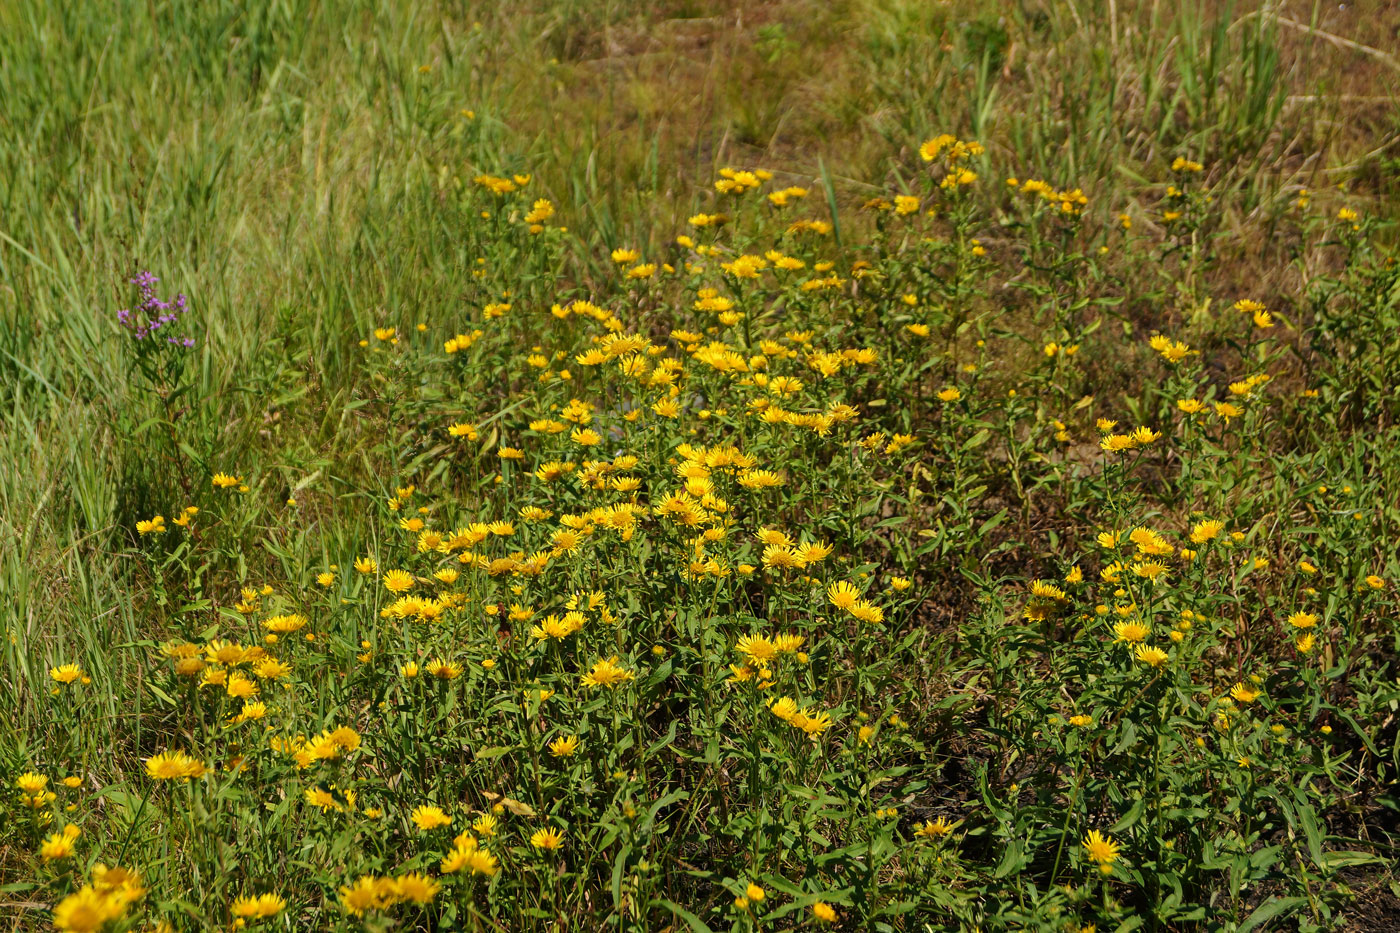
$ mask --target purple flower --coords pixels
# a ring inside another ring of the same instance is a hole
[[[141,271],[128,281],[140,289],[140,301],[134,309],[119,309],[117,316],[119,324],[130,332],[135,340],[140,341],[166,326],[174,323],[188,311],[188,301],[183,293],[177,294],[173,302],[164,301],[156,293],[155,287],[160,281],[151,271]],[[189,337],[167,337],[167,343],[186,348],[193,348],[195,341]]]

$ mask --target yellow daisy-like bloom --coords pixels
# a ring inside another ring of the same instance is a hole
[[[849,610],[850,614],[855,618],[863,622],[874,624],[881,624],[884,620],[884,612],[882,608],[864,600],[858,600]]]
[[[1111,866],[1119,857],[1120,847],[1111,837],[1103,835],[1099,830],[1090,830],[1081,842],[1086,856],[1102,867]]]
[[[746,887],[745,895],[750,902],[755,903],[761,903],[766,897],[766,891],[760,886],[751,882]]]
[[[1182,342],[1172,340],[1161,335],[1154,335],[1149,342],[1151,347],[1161,355],[1167,362],[1175,364],[1186,358],[1190,351],[1189,346]]]
[[[740,638],[736,645],[736,650],[747,657],[752,662],[759,663],[771,661],[777,654],[777,646],[765,636],[755,635]]]
[[[795,700],[789,697],[780,697],[769,705],[770,712],[778,718],[786,722],[790,722],[798,715],[800,708]]]
[[[774,646],[779,653],[788,654],[796,652],[805,642],[805,637],[790,633],[777,636],[773,641]]]
[[[411,817],[414,824],[422,833],[451,824],[453,818],[445,813],[440,807],[433,805],[422,805],[412,810]]]
[[[324,812],[330,810],[339,811],[343,809],[340,803],[331,792],[319,787],[310,787],[305,790],[304,798],[307,803],[320,809]]]
[[[99,892],[90,886],[84,886],[79,891],[64,898],[54,909],[53,919],[54,927],[63,933],[96,933],[108,922],[119,917],[125,912],[126,904],[121,899]]]
[[[83,671],[79,665],[70,663],[50,669],[50,675],[51,679],[56,682],[65,685],[70,684],[84,677]]]
[[[531,835],[530,842],[533,847],[538,850],[552,852],[562,847],[564,836],[563,832],[550,828],[537,830]]]
[[[1231,698],[1242,704],[1248,704],[1258,699],[1261,695],[1261,691],[1251,688],[1242,682],[1238,682],[1232,687],[1230,694]]]
[[[1231,403],[1225,402],[1214,403],[1214,410],[1216,415],[1228,423],[1231,418],[1238,417],[1243,414],[1243,409]]]
[[[578,750],[580,743],[580,738],[576,735],[558,737],[549,743],[548,750],[553,757],[560,758],[573,756]]]
[[[237,917],[248,919],[273,917],[285,909],[287,901],[275,893],[267,893],[259,896],[241,896],[235,899],[231,907],[231,912]]]
[[[941,816],[935,821],[927,821],[916,826],[915,834],[925,838],[937,839],[948,835],[953,831],[954,825]]]
[[[54,833],[46,837],[41,844],[39,852],[41,856],[46,862],[70,857],[74,853],[76,840],[81,834],[80,828],[74,824],[69,824],[60,832]]]
[[[592,687],[601,686],[614,689],[621,684],[634,679],[636,674],[618,665],[618,656],[615,655],[608,659],[595,661],[589,673],[583,675],[581,682],[585,686]]]
[[[146,760],[146,770],[149,777],[158,780],[178,780],[185,781],[203,776],[207,770],[203,763],[179,751],[164,751]]]
[[[441,885],[426,874],[415,872],[411,872],[394,879],[395,894],[398,899],[419,904],[430,904],[441,889]]]
[[[1167,653],[1159,648],[1148,646],[1139,646],[1134,655],[1137,661],[1154,668],[1159,668],[1168,661],[1169,657]]]
[[[424,670],[430,675],[443,680],[453,680],[462,673],[462,666],[456,662],[448,662],[441,658],[435,657],[425,665]]]
[[[384,574],[383,581],[385,587],[394,593],[404,592],[413,587],[415,583],[413,575],[403,570],[390,570]]]
[[[955,145],[957,141],[956,137],[950,134],[945,133],[928,140],[921,144],[919,151],[921,159],[926,162],[932,162],[942,152],[949,147]]]
[[[212,486],[223,489],[239,486],[243,481],[241,478],[221,472],[216,472],[212,478]]]
[[[838,912],[828,903],[821,901],[817,901],[811,905],[811,910],[814,920],[823,924],[828,924],[835,923],[839,916]]]
[[[1216,520],[1205,520],[1196,524],[1193,528],[1189,539],[1195,544],[1203,544],[1217,537],[1224,529],[1226,523]]]
[[[1161,438],[1160,432],[1155,431],[1148,427],[1144,426],[1140,426],[1132,432],[1132,438],[1138,445],[1147,445],[1152,443]]]
[[[359,916],[369,910],[378,909],[386,905],[386,890],[382,880],[372,875],[365,875],[356,880],[352,885],[342,886],[338,892],[341,905],[350,915]]]
[[[1288,624],[1294,628],[1302,630],[1306,629],[1310,629],[1316,626],[1319,620],[1317,615],[1308,612],[1300,611],[1290,615],[1287,620]]]
[[[47,776],[31,772],[26,772],[16,779],[16,787],[28,795],[38,795],[46,789],[49,780]]]

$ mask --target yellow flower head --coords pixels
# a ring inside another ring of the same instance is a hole
[[[1082,844],[1086,857],[1101,866],[1110,865],[1119,858],[1120,847],[1111,837],[1103,835],[1099,830],[1092,830],[1082,839]]]

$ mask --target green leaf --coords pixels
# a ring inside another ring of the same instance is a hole
[[[501,757],[508,754],[514,750],[514,747],[508,746],[495,746],[477,750],[475,754],[476,760],[489,760]]]
[[[1126,814],[1110,827],[1110,832],[1115,834],[1122,833],[1140,821],[1145,811],[1146,801],[1144,797],[1139,797],[1133,803]]]
[[[987,428],[983,428],[970,437],[961,447],[961,451],[966,452],[981,446],[990,438],[990,432]]]
[[[1009,514],[1007,508],[1003,508],[982,524],[977,533],[978,537],[984,536],[1003,522]]]
[[[164,691],[155,685],[148,682],[146,685],[150,692],[167,706],[174,709],[178,703]]]
[[[1307,903],[1306,898],[1294,896],[1292,897],[1272,898],[1259,905],[1239,927],[1236,933],[1245,933],[1258,928],[1281,915],[1288,914]]]
[[[1027,863],[1024,851],[1024,844],[1019,840],[1012,840],[1008,844],[1001,860],[993,874],[993,878],[1003,878],[1017,871]]]
[[[659,899],[651,903],[666,908],[686,922],[692,931],[696,933],[715,933],[712,929],[692,913],[669,899]]]
[[[1316,866],[1323,867],[1324,852],[1322,846],[1322,836],[1312,807],[1301,803],[1297,807],[1297,812],[1306,838],[1309,854]]]
[[[1369,864],[1385,864],[1386,860],[1369,853],[1354,851],[1324,852],[1319,864],[1323,867],[1330,870]]]

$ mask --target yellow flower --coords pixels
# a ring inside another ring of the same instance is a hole
[[[1214,520],[1205,520],[1196,524],[1193,528],[1189,539],[1196,544],[1203,544],[1217,537],[1225,527],[1225,522]]]
[[[1161,438],[1160,432],[1155,431],[1148,427],[1144,426],[1140,426],[1133,431],[1132,438],[1137,444],[1146,446]]]
[[[1162,356],[1167,362],[1175,364],[1186,358],[1190,351],[1189,346],[1182,342],[1172,340],[1161,335],[1154,335],[1149,341],[1150,346]]]
[[[413,587],[415,583],[413,575],[403,570],[390,570],[384,574],[383,581],[385,587],[394,593],[401,593]]]
[[[123,915],[126,909],[126,902],[109,894],[99,892],[90,886],[85,886],[78,891],[66,897],[54,908],[53,922],[56,929],[65,933],[97,933],[106,923]]]
[[[449,662],[439,657],[435,657],[425,665],[424,670],[430,675],[442,680],[452,680],[459,676],[462,671],[461,665],[455,662]]]
[[[1213,405],[1216,415],[1228,423],[1231,418],[1238,417],[1243,413],[1243,409],[1231,403],[1225,402],[1218,402]]]
[[[146,770],[149,777],[158,780],[174,780],[187,781],[192,778],[202,777],[207,769],[203,763],[177,751],[164,751],[146,760]]]
[[[746,656],[751,662],[760,663],[771,661],[777,654],[777,648],[771,640],[760,635],[740,637],[736,645],[736,651]]]
[[[580,739],[576,734],[557,738],[549,743],[548,748],[551,755],[557,758],[570,757],[574,755],[579,747]]]
[[[162,515],[157,515],[149,520],[138,520],[136,524],[136,529],[139,534],[144,535],[154,533],[162,533],[167,530],[164,523],[165,519]]]
[[[417,872],[410,872],[393,880],[394,895],[397,899],[420,904],[431,903],[441,888],[440,884],[425,874]]]
[[[1112,838],[1104,835],[1097,830],[1091,830],[1081,842],[1087,858],[1103,867],[1110,866],[1119,857],[1120,847]]]
[[[935,821],[927,821],[916,826],[915,833],[920,836],[932,839],[941,838],[953,832],[954,825],[941,816]]]
[[[231,912],[237,917],[248,919],[273,917],[286,908],[286,900],[273,892],[257,896],[241,896],[235,899],[231,907]]]
[[[1135,656],[1136,660],[1153,668],[1157,668],[1166,663],[1169,658],[1168,654],[1157,647],[1141,646],[1136,649]]]
[[[1247,704],[1256,700],[1261,694],[1261,692],[1250,687],[1241,682],[1234,684],[1230,692],[1230,696],[1236,701],[1242,704]]]
[[[836,910],[830,905],[822,901],[817,901],[811,905],[811,911],[814,919],[820,923],[826,924],[835,923],[839,916]]]
[[[75,842],[82,832],[76,824],[69,824],[60,832],[51,834],[44,839],[40,847],[40,855],[47,862],[70,857],[75,849]]]
[[[589,687],[602,686],[613,689],[622,684],[635,678],[635,673],[622,667],[618,663],[618,657],[615,655],[608,659],[594,662],[591,671],[583,676],[581,681],[583,685]]]
[[[66,685],[85,677],[79,665],[70,663],[50,669],[50,678],[55,682]]]
[[[433,805],[421,805],[412,811],[411,818],[416,827],[423,833],[441,827],[451,825],[452,817],[446,814],[440,807]]]
[[[562,847],[564,832],[551,828],[536,830],[530,838],[530,843],[535,849],[543,851],[555,851]]]
[[[1152,630],[1140,622],[1120,622],[1113,626],[1113,639],[1117,642],[1126,642],[1132,644],[1136,644],[1147,640],[1147,636],[1152,635]]]
[[[45,790],[50,779],[46,776],[32,772],[26,772],[16,779],[16,787],[25,793],[32,796],[37,795]]]

